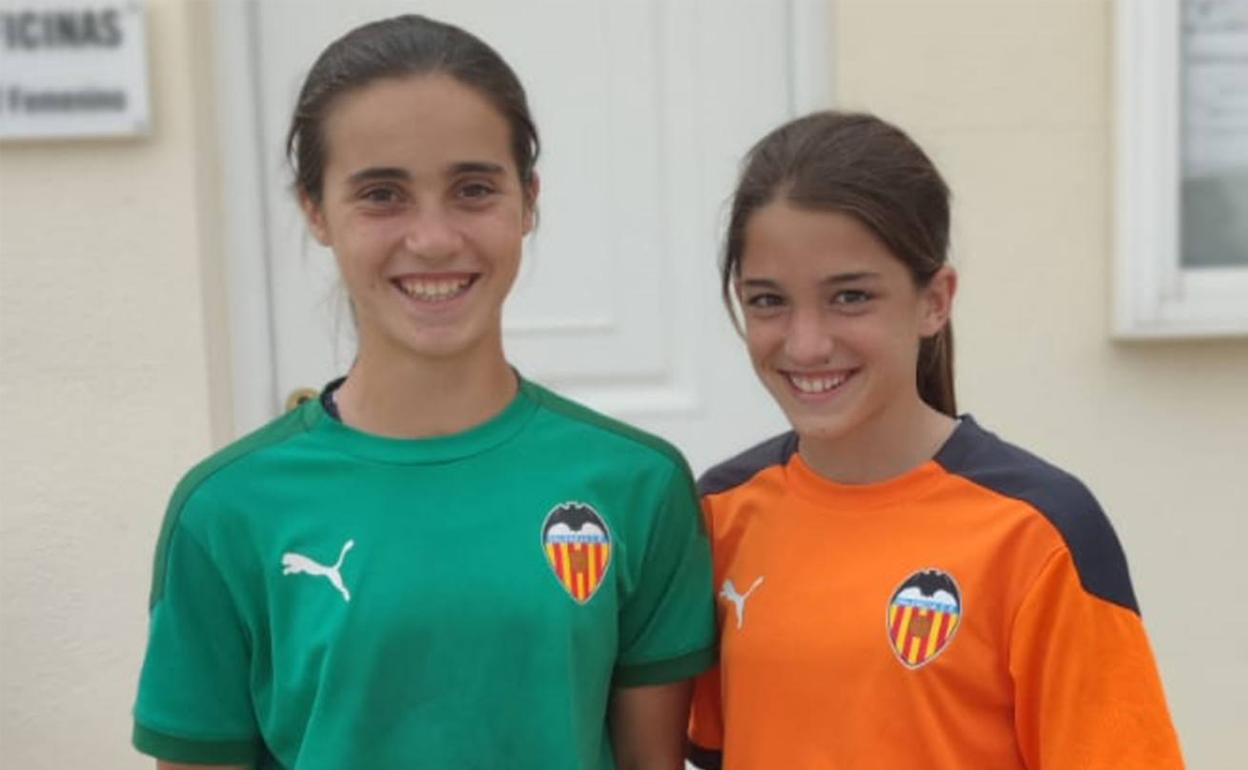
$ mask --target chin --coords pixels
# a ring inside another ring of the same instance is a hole
[[[865,421],[866,416],[858,404],[846,403],[822,406],[781,401],[782,409],[794,431],[800,436],[818,440],[835,440],[843,438],[853,432]]]
[[[434,331],[428,330],[404,341],[404,347],[415,356],[430,359],[447,360],[470,356],[483,348],[490,336],[487,332],[476,329],[455,328]]]

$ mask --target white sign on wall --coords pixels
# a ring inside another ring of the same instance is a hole
[[[144,4],[136,0],[121,2],[61,2],[0,0],[0,139],[22,139],[133,136],[148,134],[150,126],[147,47]]]

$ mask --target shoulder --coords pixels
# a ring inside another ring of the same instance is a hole
[[[169,507],[171,513],[184,507],[187,501],[207,486],[222,483],[218,480],[225,472],[236,470],[249,459],[308,431],[315,417],[313,413],[314,404],[307,402],[303,406],[275,419],[267,424],[227,445],[193,466],[182,478],[174,490]]]
[[[1137,612],[1138,606],[1129,577],[1125,555],[1113,527],[1093,494],[1078,478],[1029,452],[1003,440],[981,427],[968,415],[935,459],[946,471],[1003,497],[1023,502],[1042,516],[1058,531],[1071,554],[1083,586],[1089,593]]]
[[[525,389],[558,430],[560,441],[570,441],[569,447],[573,452],[591,449],[626,455],[632,462],[649,462],[664,468],[677,470],[688,475],[688,466],[682,453],[669,442],[657,436],[603,414],[530,381],[525,381]]]
[[[219,450],[192,467],[176,486],[168,504],[157,542],[150,602],[153,606],[159,599],[163,590],[168,551],[175,533],[188,527],[210,527],[213,520],[214,503],[223,496],[228,496],[230,486],[238,481],[222,478],[239,471],[245,476],[248,472],[242,467],[246,461],[306,432],[315,419],[315,402],[309,402]]]
[[[789,431],[766,440],[712,467],[700,476],[697,483],[698,493],[703,496],[722,493],[746,483],[761,472],[769,468],[786,464],[796,451],[798,443],[796,433]]]

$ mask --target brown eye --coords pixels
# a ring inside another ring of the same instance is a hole
[[[865,291],[852,289],[838,292],[833,297],[833,304],[845,306],[846,305],[860,305],[872,299],[873,295]]]
[[[399,199],[398,193],[393,189],[385,187],[377,187],[375,188],[370,188],[362,192],[360,197],[364,200],[369,203],[380,205],[388,205],[397,202]]]
[[[780,295],[772,293],[761,293],[747,297],[745,303],[748,307],[760,309],[768,309],[782,306],[785,302]]]
[[[495,188],[488,184],[480,182],[472,182],[465,184],[458,188],[457,193],[458,197],[468,200],[481,200],[487,198],[496,192]]]

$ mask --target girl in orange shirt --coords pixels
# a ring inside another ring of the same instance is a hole
[[[734,196],[722,269],[724,299],[741,307],[743,337],[757,375],[787,416],[793,428],[711,469],[699,483],[713,550],[721,636],[721,665],[698,680],[691,726],[690,758],[697,767],[735,770],[911,768],[958,770],[1181,768],[1182,760],[1120,546],[1096,500],[1076,478],[1001,440],[955,410],[950,315],[958,279],[948,260],[949,190],[931,161],[902,131],[870,115],[825,112],[795,120],[764,137],[749,153]]]

